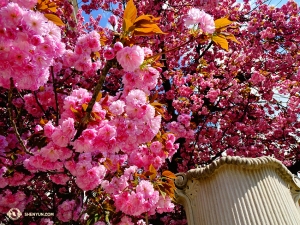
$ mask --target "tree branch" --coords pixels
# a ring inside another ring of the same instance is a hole
[[[33,91],[33,92],[36,102],[44,114],[46,113],[44,109],[38,99],[38,97],[35,91]]]
[[[19,143],[24,151],[28,154],[33,155],[32,153],[28,151],[22,139],[21,138],[15,123],[14,121],[12,109],[13,105],[12,103],[13,95],[14,83],[12,78],[10,78],[10,89],[8,95],[8,106],[9,120],[10,118],[11,125],[13,128],[16,136],[19,142]]]
[[[108,72],[112,66],[114,64],[115,60],[112,60],[108,61],[102,71],[101,75],[97,84],[95,88],[93,93],[92,98],[89,103],[86,110],[85,116],[82,118],[78,128],[78,130],[74,139],[75,141],[81,135],[84,129],[85,129],[91,118],[91,115],[93,107],[96,101],[97,97],[99,93],[102,89],[106,76],[108,73]]]
[[[56,86],[55,82],[53,66],[51,66],[51,73],[53,85],[53,89],[55,97],[56,111],[56,125],[58,125],[60,116],[59,111],[58,96],[56,90]]]

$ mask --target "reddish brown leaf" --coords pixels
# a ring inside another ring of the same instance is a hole
[[[134,4],[133,0],[129,0],[127,3],[126,7],[124,11],[124,17],[123,15],[124,20],[126,19],[130,21],[131,23],[135,23],[134,22],[137,16],[137,10]]]
[[[149,171],[153,174],[151,175],[150,176],[151,181],[152,180],[156,178],[157,174],[157,172],[153,165],[152,164],[149,166]]]
[[[162,175],[169,178],[174,179],[176,179],[176,175],[170,171],[167,170],[163,172]]]

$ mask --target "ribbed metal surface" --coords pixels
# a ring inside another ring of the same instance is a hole
[[[249,170],[230,165],[226,165],[218,170],[210,177],[206,179],[193,179],[188,181],[185,192],[191,204],[193,219],[195,225],[300,225],[300,215],[296,207],[287,184],[276,172],[273,168],[267,167],[254,170]]]

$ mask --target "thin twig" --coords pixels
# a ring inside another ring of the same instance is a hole
[[[11,124],[11,125],[13,128],[16,136],[19,142],[19,143],[23,149],[27,154],[33,155],[32,153],[28,151],[22,139],[21,138],[15,123],[14,121],[12,109],[13,105],[12,103],[13,95],[14,83],[12,78],[10,78],[10,89],[8,95],[8,109],[9,117]]]
[[[32,93],[34,94],[37,105],[38,105],[44,114],[45,114],[45,111],[43,107],[40,102],[39,103],[38,97],[35,91]]]
[[[209,49],[212,45],[213,44],[212,40],[207,46],[204,51],[203,51],[199,57],[200,60]]]
[[[59,115],[60,117],[59,111],[58,96],[56,90],[56,85],[55,81],[54,74],[53,66],[51,66],[51,73],[53,85],[53,89],[55,97],[56,111],[56,125],[58,125],[59,121]]]

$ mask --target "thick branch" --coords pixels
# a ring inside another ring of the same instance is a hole
[[[93,93],[92,98],[89,103],[87,107],[85,116],[82,119],[79,125],[79,126],[78,130],[74,139],[75,140],[81,135],[83,131],[86,127],[91,118],[91,115],[93,107],[96,101],[97,97],[99,93],[102,89],[106,76],[108,73],[114,62],[114,60],[109,60],[111,61],[108,61],[102,71],[101,75],[97,84],[95,88]]]

